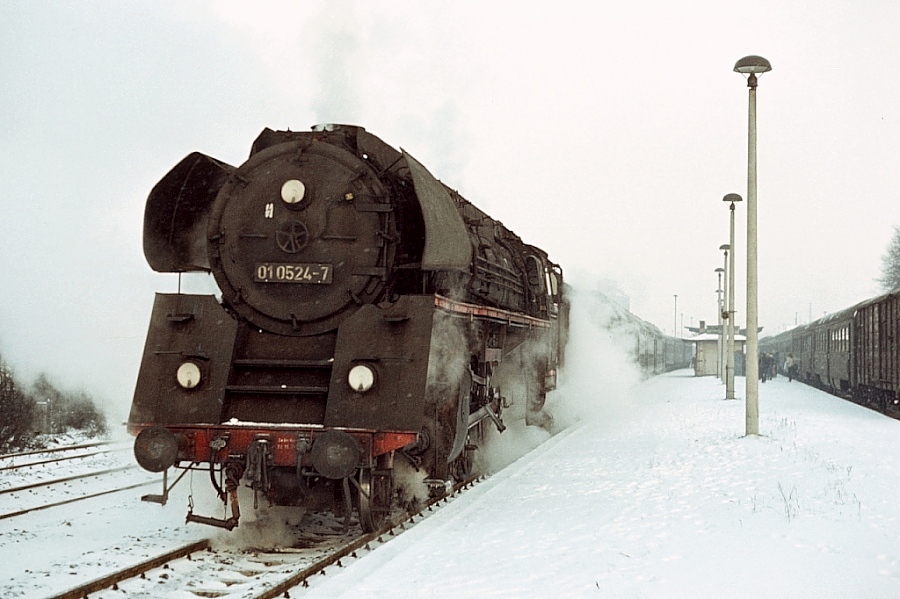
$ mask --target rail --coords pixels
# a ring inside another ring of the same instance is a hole
[[[115,588],[118,582],[139,576],[154,568],[161,566],[171,561],[190,555],[195,552],[205,550],[210,547],[210,542],[207,538],[179,548],[147,560],[135,565],[94,580],[49,598],[47,599],[84,599],[91,593],[100,591],[110,587]]]
[[[255,595],[253,599],[271,599],[288,596],[289,590],[299,586],[308,586],[308,578],[323,571],[326,567],[337,564],[342,567],[341,560],[347,556],[356,557],[356,553],[359,549],[366,548],[373,542],[381,540],[386,535],[395,536],[397,527],[405,530],[407,522],[411,522],[425,511],[433,511],[433,506],[439,503],[445,502],[451,497],[482,480],[487,477],[479,474],[455,485],[450,493],[433,499],[429,501],[413,514],[406,514],[397,517],[376,532],[367,534],[351,542],[301,571],[260,594]]]

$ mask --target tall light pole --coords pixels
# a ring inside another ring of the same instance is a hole
[[[728,258],[731,246],[727,244],[720,245],[720,251],[724,251],[724,259],[725,285],[723,289],[723,300],[720,309],[720,313],[722,325],[722,338],[723,340],[720,359],[722,364],[721,381],[727,383],[727,367],[726,354],[728,342],[728,327],[727,329],[728,319],[727,308],[729,295],[728,290],[729,271]]]
[[[722,334],[723,324],[722,313],[723,309],[722,294],[722,276],[725,271],[722,267],[714,269],[718,276],[717,299],[718,325],[719,324],[717,350],[717,377],[721,380],[723,376],[723,338]]]
[[[735,312],[734,308],[735,278],[735,202],[739,202],[743,199],[737,194],[732,193],[726,195],[722,200],[730,203],[730,249],[728,275],[728,307],[727,312],[728,344],[726,362],[726,400],[735,399],[734,390],[734,383],[735,369],[734,356]]]
[[[673,333],[673,337],[679,337],[677,323],[677,299],[678,295],[674,293],[674,300],[675,310],[674,314]]]
[[[747,237],[747,289],[746,382],[746,402],[745,411],[746,435],[759,435],[758,388],[759,384],[758,313],[757,229],[757,208],[756,103],[757,75],[770,71],[772,67],[769,61],[759,56],[751,55],[737,61],[733,70],[747,76],[747,83],[749,90],[748,129],[748,179],[747,206],[748,214]]]

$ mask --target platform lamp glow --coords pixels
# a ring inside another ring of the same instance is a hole
[[[734,358],[735,345],[734,341],[735,329],[734,325],[735,319],[734,301],[735,287],[735,203],[742,201],[741,195],[731,193],[724,196],[723,201],[730,203],[730,245],[728,273],[728,299],[727,318],[728,344],[726,360],[726,400],[735,399],[734,388],[735,365]]]
[[[767,59],[752,54],[737,61],[733,70],[747,77],[747,85],[749,90],[748,131],[748,178],[747,205],[748,215],[747,240],[747,321],[745,373],[746,389],[745,422],[747,435],[759,435],[759,417],[758,394],[759,389],[758,306],[757,232],[757,164],[756,147],[757,143],[756,116],[756,91],[758,83],[758,76],[773,69]]]
[[[720,251],[724,251],[724,258],[723,265],[724,269],[725,285],[723,289],[723,300],[720,309],[720,315],[722,342],[720,350],[720,358],[722,366],[720,377],[723,384],[727,382],[727,364],[726,353],[728,345],[728,321],[727,308],[730,295],[728,291],[728,283],[730,272],[728,259],[731,246],[727,244],[720,245]]]

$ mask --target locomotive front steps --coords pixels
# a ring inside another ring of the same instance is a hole
[[[277,352],[281,354],[261,358],[240,357],[233,359],[228,383],[225,387],[225,407],[223,417],[227,419],[233,417],[243,420],[275,419],[286,422],[323,423],[333,364],[333,357],[327,355],[294,357],[286,356],[286,352]]]

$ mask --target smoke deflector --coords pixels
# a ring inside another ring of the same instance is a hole
[[[425,226],[425,245],[422,260],[422,269],[430,271],[439,270],[448,270],[465,271],[469,270],[472,258],[472,249],[466,227],[445,186],[432,176],[427,169],[403,150],[403,154],[409,168],[422,212]]]

